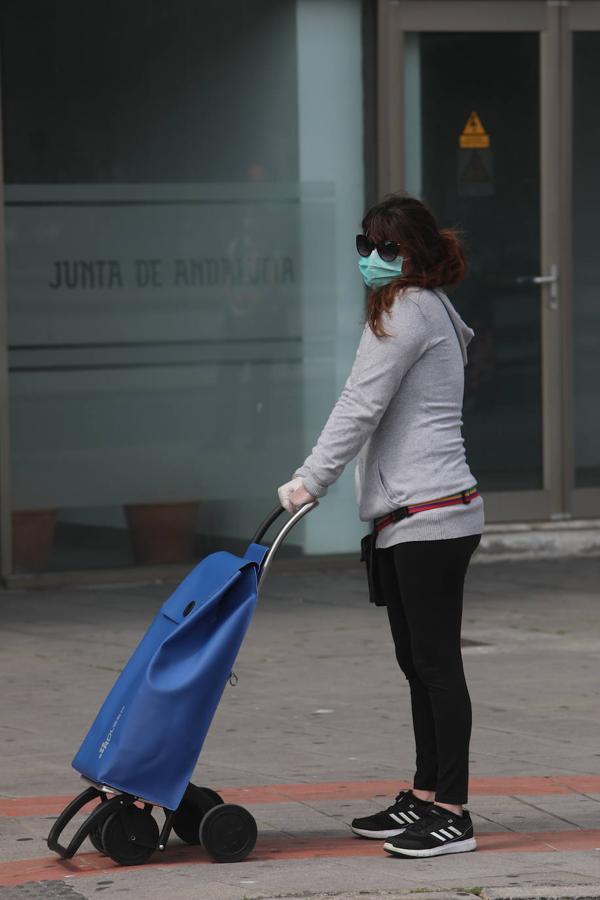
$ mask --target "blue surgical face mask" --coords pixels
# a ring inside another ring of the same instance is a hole
[[[358,264],[361,274],[366,285],[373,289],[377,289],[388,284],[402,275],[404,257],[399,256],[391,262],[387,262],[381,259],[375,248],[368,257],[359,257]]]

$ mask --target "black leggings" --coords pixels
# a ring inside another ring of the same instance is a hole
[[[472,720],[470,699],[464,675],[460,639],[464,580],[472,553],[478,546],[481,536],[477,534],[459,538],[398,543],[388,548],[376,549],[376,562],[385,599],[398,662],[409,683],[416,748],[416,771],[413,784],[415,788],[435,792],[438,803],[465,804],[468,798],[469,744]]]

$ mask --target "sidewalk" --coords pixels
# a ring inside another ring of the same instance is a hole
[[[99,895],[156,898],[176,893],[178,900],[233,900],[288,897],[393,898],[417,893],[420,898],[479,895],[495,900],[512,897],[600,897],[600,558],[581,558],[550,561],[473,565],[469,576],[464,617],[464,657],[474,710],[470,804],[479,846],[477,853],[420,860],[393,859],[376,842],[353,839],[346,824],[352,817],[382,806],[411,778],[414,754],[407,686],[396,667],[384,611],[368,606],[360,564],[324,569],[312,563],[304,569],[276,562],[267,579],[257,612],[237,663],[238,685],[227,689],[202,754],[195,781],[222,790],[226,800],[246,804],[259,821],[259,844],[248,861],[230,866],[209,863],[201,850],[174,843],[140,869],[120,869],[85,844],[68,864],[48,852],[44,840],[54,816],[81,785],[69,762],[98,706],[162,600],[173,590],[172,584],[1,593],[3,633],[0,660],[3,690],[0,739],[4,753],[0,779],[0,900],[22,897],[90,897]]]

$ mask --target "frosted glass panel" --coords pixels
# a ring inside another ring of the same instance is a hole
[[[334,199],[331,185],[295,186],[191,185],[16,187],[7,189],[8,267],[11,303],[10,338],[13,507],[17,509],[60,508],[64,524],[85,523],[106,529],[123,527],[124,505],[198,501],[200,531],[242,542],[274,502],[273,460],[296,460],[303,445],[302,343],[302,233],[310,222],[312,298],[321,303],[336,289],[327,262],[332,253]],[[334,324],[324,315],[321,327]]]

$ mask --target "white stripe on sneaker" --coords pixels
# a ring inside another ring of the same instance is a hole
[[[407,824],[412,824],[412,820],[408,814],[402,811],[401,810],[400,814],[403,818]]]
[[[392,819],[399,824],[404,826],[405,824],[404,820],[400,818],[397,814],[391,813],[389,814]]]
[[[457,836],[460,836],[461,834],[460,830],[453,826],[449,826],[449,830],[453,831]]]
[[[431,832],[430,834],[435,837],[442,842],[445,842],[446,838],[441,836],[441,835],[436,832]]]
[[[446,838],[453,839],[454,835],[452,833],[445,829],[439,829],[440,833],[441,834],[445,836]]]
[[[409,810],[408,815],[412,816],[415,821],[417,821],[419,818],[418,814],[417,814],[413,811]]]

